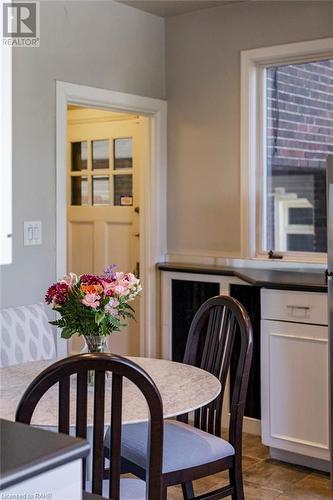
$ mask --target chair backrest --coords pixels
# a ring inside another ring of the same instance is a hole
[[[8,366],[31,361],[51,359],[56,357],[56,348],[53,333],[46,314],[44,307],[42,303],[27,306],[23,306],[4,309],[0,310],[0,367]]]
[[[152,379],[143,369],[128,359],[105,353],[88,353],[68,357],[53,364],[36,377],[24,394],[18,406],[16,414],[16,421],[30,424],[33,413],[40,399],[47,390],[58,383],[59,388],[59,417],[58,428],[59,432],[69,434],[70,426],[70,377],[76,374],[76,437],[87,438],[87,405],[88,371],[94,371],[93,447],[92,452],[92,492],[101,495],[103,486],[104,461],[103,438],[104,440],[105,384],[106,371],[112,373],[111,381],[112,385],[111,394],[111,421],[105,424],[111,425],[111,439],[110,448],[111,452],[110,483],[109,497],[115,500],[119,500],[120,490],[122,409],[123,389],[123,378],[128,379],[136,385],[146,399],[149,411],[148,465],[146,483],[146,500],[158,500],[161,496],[162,452],[163,440],[163,409],[160,394]],[[83,471],[83,489],[85,489],[85,465]]]
[[[222,406],[227,377],[232,357],[236,359],[236,368],[235,381],[231,401],[230,415],[229,438],[232,445],[237,448],[239,436],[241,438],[242,425],[253,347],[251,322],[245,309],[237,300],[228,296],[218,296],[209,299],[200,307],[193,319],[189,332],[184,357],[184,363],[197,366],[208,371],[220,379],[222,389],[220,395],[214,401],[195,412],[194,422],[195,426],[218,436],[221,435]]]

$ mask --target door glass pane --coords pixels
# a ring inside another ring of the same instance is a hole
[[[78,171],[82,170],[87,169],[87,141],[83,141],[81,142],[73,142],[71,145],[71,170],[74,171]]]
[[[114,140],[114,169],[132,168],[132,138],[120,138]]]
[[[93,140],[92,143],[92,167],[94,170],[99,169],[109,169],[109,140]]]
[[[132,182],[132,175],[131,174],[127,175],[114,175],[114,206],[129,206],[133,205]]]
[[[71,204],[77,206],[84,206],[88,205],[88,182],[87,177],[83,176],[79,176],[77,177],[71,177]]]
[[[110,203],[109,186],[109,177],[105,176],[93,176],[92,180],[93,198],[93,205],[97,206],[100,205],[107,205]]]
[[[282,65],[271,67],[266,70],[266,106],[267,112],[266,121],[267,125],[266,148],[266,187],[264,198],[262,244],[263,250],[315,252],[327,252],[326,223],[326,156],[333,153],[333,59],[298,64]]]

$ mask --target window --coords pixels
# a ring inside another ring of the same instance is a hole
[[[326,232],[326,162],[328,154],[333,154],[333,39],[301,43],[242,52],[242,122],[242,177],[243,221],[243,255],[262,258],[282,255],[283,259],[309,260],[313,261],[324,260],[327,249]]]
[[[323,253],[327,251],[326,202],[326,159],[328,154],[333,152],[333,59],[329,59],[297,64],[281,65],[269,67],[264,70],[265,85],[266,117],[265,137],[266,151],[263,175],[266,181],[261,197],[261,209],[265,213],[266,227],[262,234],[261,248],[265,251],[287,252],[292,251]]]
[[[70,195],[70,202],[72,206],[94,206],[94,207],[111,205],[116,206],[133,206],[133,177],[132,138],[116,138],[114,139],[106,139],[86,140],[70,143],[70,163],[69,167]]]

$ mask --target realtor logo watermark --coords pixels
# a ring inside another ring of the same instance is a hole
[[[39,47],[40,43],[40,31],[39,2],[22,1],[18,2],[1,2],[2,16],[2,45],[5,45],[15,47]]]

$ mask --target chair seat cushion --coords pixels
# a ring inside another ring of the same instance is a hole
[[[229,456],[233,456],[235,452],[233,446],[223,439],[184,423],[172,420],[166,420],[164,424],[163,465],[163,473],[185,469],[209,463]],[[147,446],[147,423],[138,423],[136,424],[127,424],[122,427],[122,456],[126,459],[145,469],[146,468]],[[105,445],[108,446],[109,442],[109,429],[106,435]]]
[[[120,500],[145,500],[146,492],[146,486],[144,481],[137,479],[124,478],[120,480]],[[109,498],[109,480],[103,480],[103,489],[102,494],[103,498]],[[86,490],[91,493],[92,485],[91,481],[86,481]]]

